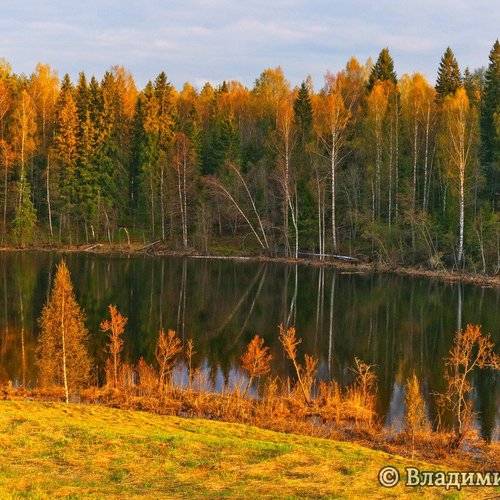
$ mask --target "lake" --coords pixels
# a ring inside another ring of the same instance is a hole
[[[386,424],[399,428],[404,410],[404,381],[414,370],[421,380],[427,398],[431,419],[435,413],[431,392],[444,390],[444,362],[457,327],[479,322],[498,345],[500,339],[500,289],[439,282],[427,279],[376,273],[359,274],[302,265],[174,257],[114,256],[69,253],[65,258],[72,276],[77,299],[84,310],[92,341],[91,349],[97,360],[96,377],[102,377],[106,337],[99,329],[99,323],[108,316],[108,304],[114,304],[129,319],[125,336],[124,360],[135,364],[141,356],[150,362],[154,361],[154,348],[160,327],[175,329],[183,340],[194,339],[197,361],[218,391],[241,376],[239,358],[254,335],[259,334],[271,348],[275,374],[284,377],[292,374],[290,365],[282,353],[278,339],[278,324],[295,325],[301,339],[300,354],[307,352],[319,358],[319,378],[334,378],[342,384],[350,383],[355,356],[374,365],[378,379],[378,408]],[[38,332],[37,320],[46,301],[56,265],[62,258],[61,253],[1,252],[0,260],[0,384],[11,380],[14,385],[37,386],[37,372],[34,362],[34,349]],[[485,438],[496,437],[499,418],[499,387],[497,374],[484,371],[475,373],[473,399],[478,418],[477,426]]]

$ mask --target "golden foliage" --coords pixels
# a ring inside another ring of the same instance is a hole
[[[268,352],[269,348],[264,346],[264,340],[257,335],[256,335],[248,345],[246,351],[240,358],[243,369],[247,371],[249,375],[249,379],[248,384],[244,392],[244,396],[246,396],[253,380],[256,377],[260,377],[266,375],[270,372],[270,363],[273,357]]]
[[[196,353],[194,349],[194,343],[192,339],[188,339],[187,344],[186,350],[185,352],[188,364],[188,380],[189,388],[192,389],[193,379],[196,372],[195,368],[193,366],[193,358]]]
[[[42,312],[39,322],[41,330],[36,351],[37,363],[40,369],[41,386],[65,386],[67,397],[89,382],[91,369],[91,360],[87,350],[88,332],[84,324],[84,317],[75,297],[68,269],[63,260],[57,267],[54,283],[49,299]]]
[[[288,357],[292,362],[297,376],[298,384],[304,398],[307,403],[311,402],[311,396],[312,386],[315,380],[316,372],[316,368],[318,361],[306,354],[305,357],[305,370],[297,359],[297,347],[303,340],[297,337],[295,327],[291,327],[286,330],[281,323],[279,326],[280,333],[279,338]]]
[[[406,380],[406,392],[405,396],[406,408],[405,422],[407,432],[410,434],[412,443],[412,456],[415,448],[415,437],[417,433],[428,429],[429,425],[425,409],[425,402],[420,389],[420,384],[418,378],[414,372],[413,375]]]
[[[175,358],[178,353],[182,351],[182,347],[180,339],[176,335],[175,331],[169,329],[166,335],[164,329],[162,329],[158,338],[155,349],[155,355],[159,368],[158,379],[160,391],[166,394],[171,381],[171,375],[175,362]]]
[[[494,351],[494,344],[491,340],[491,334],[482,335],[481,325],[468,324],[465,331],[458,331],[455,336],[454,343],[446,360],[447,371],[445,375],[447,386],[445,393],[436,393],[436,401],[441,413],[446,410],[450,411],[456,419],[457,424],[450,438],[449,447],[453,450],[459,447],[470,430],[474,414],[472,404],[469,395],[472,390],[471,378],[473,371],[477,368],[487,368],[498,370],[500,366],[499,356]]]
[[[111,320],[106,320],[100,323],[100,327],[103,332],[109,332],[108,335],[107,351],[112,357],[113,371],[113,375],[112,379],[107,379],[108,384],[112,380],[115,388],[118,387],[118,374],[120,366],[120,354],[123,348],[123,341],[122,337],[128,318],[122,316],[118,311],[116,306],[109,305],[110,316]]]

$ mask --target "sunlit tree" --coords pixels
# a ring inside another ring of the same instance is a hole
[[[88,350],[88,332],[84,323],[84,316],[79,305],[76,300],[69,271],[63,260],[57,267],[53,286],[48,300],[39,319],[40,331],[36,352],[38,365],[40,369],[40,378],[43,386],[64,386],[66,402],[80,388],[86,385],[90,381],[91,367],[91,360]]]

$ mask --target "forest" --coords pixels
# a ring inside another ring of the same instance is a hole
[[[163,71],[140,91],[129,71],[119,66],[112,67],[100,81],[81,72],[76,82],[41,63],[31,75],[14,74],[8,61],[0,62],[0,221],[2,246],[71,245],[100,242],[161,241],[172,250],[214,253],[231,249],[246,253],[293,258],[313,256],[323,259],[333,255],[351,256],[365,261],[455,269],[494,274],[500,271],[500,42],[494,41],[487,68],[461,70],[451,48],[447,48],[438,67],[435,87],[420,73],[397,75],[388,47],[382,50],[375,63],[362,64],[352,57],[338,73],[328,71],[318,92],[309,76],[299,87],[291,87],[281,67],[263,70],[251,89],[234,80],[214,87],[207,82],[199,92],[189,83],[176,90]]]

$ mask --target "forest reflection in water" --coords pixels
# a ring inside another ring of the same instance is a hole
[[[443,360],[451,346],[455,331],[469,323],[478,323],[491,333],[496,345],[500,340],[500,290],[393,275],[348,273],[326,268],[268,263],[172,257],[118,256],[68,254],[65,258],[71,273],[78,301],[84,309],[98,367],[103,367],[105,336],[99,329],[99,322],[107,316],[107,306],[114,303],[129,320],[125,335],[124,361],[136,363],[141,356],[153,362],[155,342],[160,328],[174,328],[183,340],[193,338],[198,361],[218,390],[240,375],[239,358],[254,334],[259,334],[272,349],[274,374],[284,377],[292,374],[278,342],[278,324],[295,325],[302,342],[300,352],[311,353],[319,359],[319,377],[334,378],[344,385],[352,380],[351,368],[356,357],[375,365],[378,378],[378,408],[387,425],[400,425],[404,407],[404,381],[414,371],[422,381],[432,419],[435,410],[431,393],[444,389]],[[11,380],[14,385],[37,386],[37,371],[34,362],[34,349],[38,332],[37,319],[47,298],[56,265],[63,256],[53,253],[21,252],[3,252],[0,256],[0,384]],[[474,403],[482,436],[491,437],[499,419],[497,375],[490,372],[477,372],[474,376]]]

